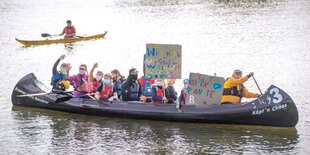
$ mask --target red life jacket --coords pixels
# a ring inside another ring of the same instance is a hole
[[[163,93],[164,89],[165,88],[161,88],[161,89],[157,87],[156,88],[156,96],[160,97],[164,97],[164,91]],[[158,101],[154,100],[153,103],[158,104],[162,104],[162,101]]]
[[[69,26],[65,27],[63,31],[65,32],[65,36],[63,37],[68,38],[73,38],[72,34],[77,32],[76,31],[76,30],[74,26],[68,27]]]
[[[113,96],[113,85],[107,86],[109,85],[104,84],[104,85],[100,93],[100,99],[104,99],[107,98],[107,99]]]

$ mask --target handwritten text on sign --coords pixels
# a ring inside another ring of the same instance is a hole
[[[151,77],[149,78],[158,79],[181,79],[181,71],[182,67],[181,60],[182,55],[181,51],[182,49],[181,45],[158,44],[147,44],[146,47],[146,59],[144,60],[145,70],[145,75]]]
[[[188,88],[187,103],[192,104],[210,105],[215,104],[219,104],[221,101],[223,90],[223,85],[225,81],[224,78],[200,74],[198,73],[190,73],[189,84]]]

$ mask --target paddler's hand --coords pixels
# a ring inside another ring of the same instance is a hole
[[[248,74],[247,77],[249,78],[253,76],[254,74],[254,72],[252,72]]]
[[[110,102],[112,102],[114,99],[114,97],[111,97],[107,100]]]
[[[97,92],[95,93],[95,97],[98,101],[100,98],[99,92]]]

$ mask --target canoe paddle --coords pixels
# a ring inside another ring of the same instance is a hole
[[[261,94],[262,96],[263,94],[254,76],[253,74],[252,76],[253,78],[255,83]]]
[[[42,93],[30,94],[16,95],[16,97],[25,97],[38,96],[50,94],[64,94],[72,92],[73,91],[65,91],[61,92],[54,92]]]
[[[47,33],[43,33],[42,32],[41,37],[46,37],[57,36],[59,35],[52,35]]]

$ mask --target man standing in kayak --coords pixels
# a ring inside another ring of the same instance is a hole
[[[242,84],[244,83],[251,77],[255,74],[252,72],[246,76],[242,77],[242,71],[238,69],[236,69],[233,74],[231,78],[228,78],[224,84],[224,89],[222,99],[222,104],[227,104],[231,103],[233,104],[237,104],[241,102],[242,97],[249,98],[257,98],[261,96],[260,94],[249,92],[245,86]]]
[[[76,29],[75,28],[72,24],[71,20],[67,20],[67,25],[63,30],[63,32],[58,36],[61,36],[65,34],[64,38],[67,39],[74,38],[76,33]]]

